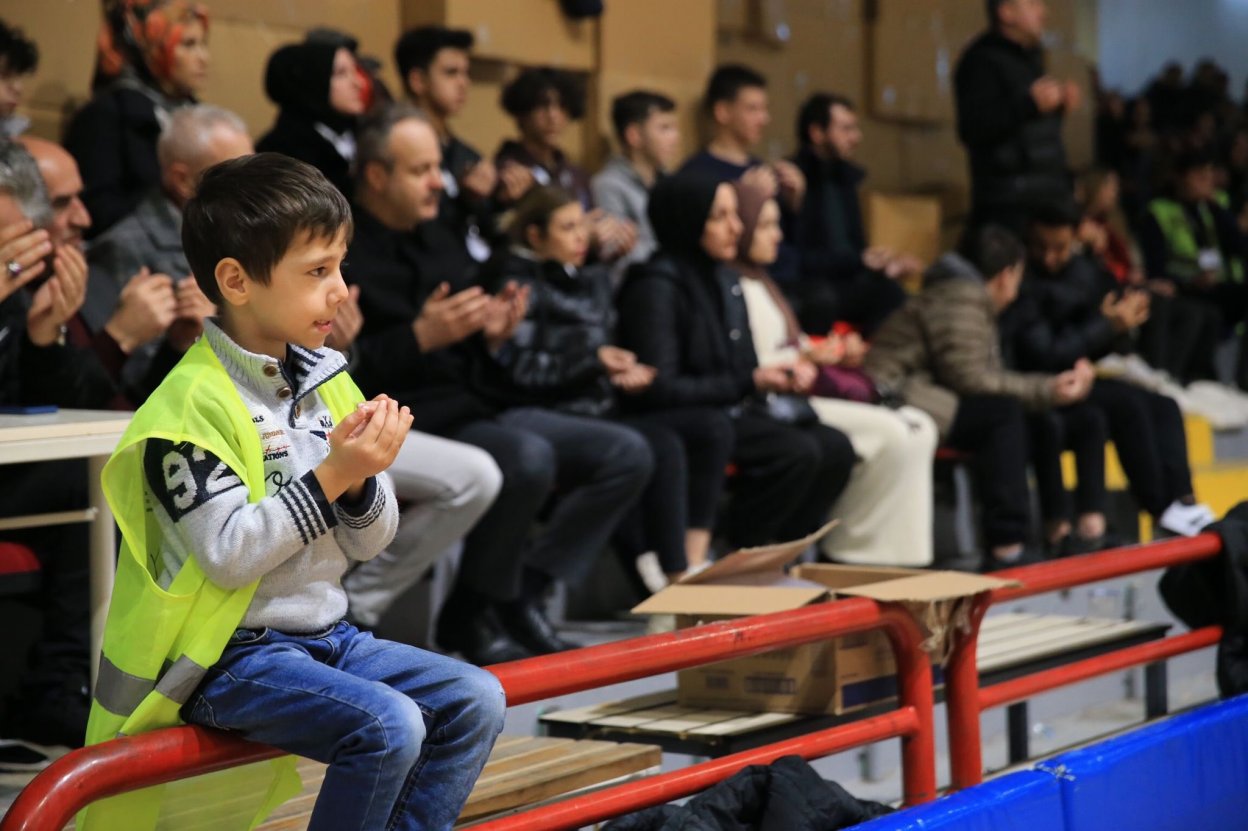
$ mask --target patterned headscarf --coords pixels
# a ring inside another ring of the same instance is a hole
[[[181,41],[187,24],[199,20],[207,33],[209,20],[207,8],[189,0],[103,0],[103,19],[98,39],[96,85],[100,86],[118,77],[126,67],[131,67],[142,77],[157,81],[169,79],[174,65],[174,50]]]

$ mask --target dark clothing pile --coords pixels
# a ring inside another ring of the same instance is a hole
[[[807,763],[796,756],[786,756],[768,765],[750,766],[681,806],[665,805],[645,810],[613,821],[605,827],[605,831],[799,831],[835,831],[852,827],[871,819],[891,813],[893,809],[880,803],[856,799],[837,783],[823,780]]]
[[[1217,653],[1217,677],[1220,695],[1227,698],[1248,692],[1248,502],[1242,502],[1229,512],[1223,520],[1204,529],[1222,536],[1223,551],[1214,558],[1172,567],[1165,572],[1159,585],[1162,598],[1172,613],[1192,630],[1216,624],[1224,629]]]

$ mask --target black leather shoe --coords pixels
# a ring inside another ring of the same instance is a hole
[[[537,654],[549,654],[579,648],[578,645],[560,638],[538,603],[527,598],[521,600],[497,605],[498,618],[505,631],[512,636],[527,649]]]
[[[445,650],[459,653],[464,660],[478,666],[485,666],[533,657],[536,653],[525,648],[505,630],[499,621],[493,608],[488,605],[471,610],[452,608],[444,609],[437,622],[435,640]]]

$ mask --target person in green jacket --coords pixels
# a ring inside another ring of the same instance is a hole
[[[348,291],[340,269],[354,227],[343,196],[314,168],[285,156],[264,153],[215,165],[184,210],[183,244],[198,285],[220,310],[206,323],[204,336],[141,408],[104,472],[104,487],[123,533],[123,544],[88,733],[91,742],[185,721],[209,726],[329,764],[309,827],[313,829],[449,829],[456,819],[501,729],[506,701],[496,676],[458,661],[376,638],[344,621],[348,601],[340,580],[352,563],[371,559],[391,541],[399,519],[388,468],[412,425],[409,410],[383,394],[366,403],[347,374],[344,356],[323,345]],[[134,828],[153,826],[164,810],[158,793],[141,792],[88,810],[81,828]],[[287,793],[275,779],[259,813]]]

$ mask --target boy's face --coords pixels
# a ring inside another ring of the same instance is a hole
[[[274,267],[266,286],[243,274],[241,295],[233,291],[227,277],[221,288],[226,300],[231,335],[247,350],[284,359],[287,344],[295,344],[312,351],[324,346],[339,307],[349,296],[340,268],[347,251],[345,229],[332,238],[313,236],[306,232],[299,233],[280,261]],[[218,265],[218,281],[222,282],[222,266]]]
[[[0,118],[6,118],[12,115],[23,100],[24,85],[29,75],[18,73],[10,70],[5,59],[0,58]]]
[[[552,92],[534,109],[519,119],[520,130],[526,140],[544,147],[555,149],[560,146],[562,135],[570,123],[570,118],[557,93]]]
[[[1075,228],[1066,225],[1048,226],[1036,224],[1031,228],[1029,252],[1032,261],[1043,268],[1050,275],[1055,276],[1063,271],[1073,255],[1075,242]]]
[[[994,311],[999,314],[1012,304],[1018,296],[1024,272],[1024,264],[1021,262],[1007,268],[987,281],[986,286],[993,305]]]
[[[637,127],[639,148],[647,160],[659,170],[670,170],[678,163],[680,152],[680,132],[675,112],[661,112],[656,110],[651,112],[645,121]]]
[[[762,140],[763,132],[770,121],[767,91],[762,87],[747,86],[741,88],[731,102],[720,102],[715,105],[715,119],[721,128],[731,134],[738,143],[746,147],[756,147]]]
[[[443,118],[452,117],[458,114],[466,104],[468,94],[470,59],[467,51],[454,48],[445,48],[438,51],[426,70],[414,69],[409,76],[409,88],[413,94],[424,106]]]

